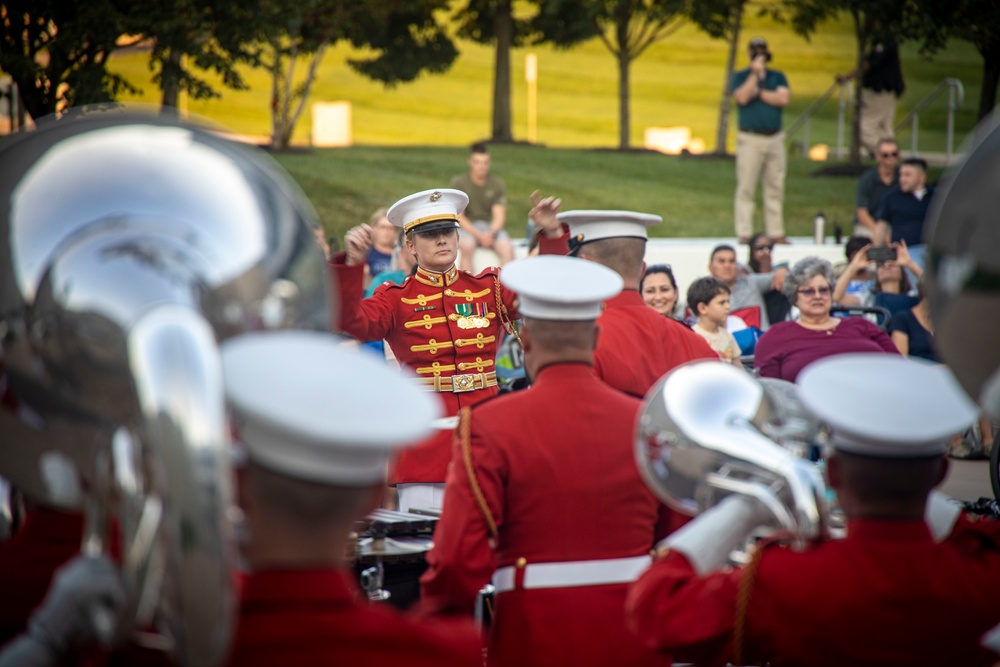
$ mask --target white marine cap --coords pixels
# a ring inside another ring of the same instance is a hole
[[[832,444],[837,449],[856,454],[886,458],[919,458],[943,454],[947,449],[950,437],[966,430],[976,419],[979,409],[968,397],[947,367],[909,359],[896,354],[855,353],[827,357],[807,366],[797,378],[798,394],[806,408],[830,427]]]
[[[544,255],[524,258],[505,265],[500,272],[500,281],[518,294],[518,310],[521,315],[546,320],[580,321],[595,319],[601,314],[603,302],[619,293],[624,285],[621,277],[614,271],[602,265],[566,256]]]
[[[469,201],[468,194],[458,190],[444,188],[422,191],[400,199],[387,210],[387,217],[390,222],[406,231],[427,232],[445,228],[459,228],[458,217],[465,209]]]
[[[343,486],[366,486],[384,480],[389,455],[395,450],[415,444],[433,433],[432,421],[442,415],[440,405],[434,396],[368,355],[343,346],[341,339],[329,333],[297,330],[244,333],[221,343],[225,391],[239,435],[252,461],[272,471],[301,480]]]
[[[576,210],[557,213],[557,219],[569,226],[570,233],[569,244],[572,254],[576,254],[579,246],[592,241],[610,238],[635,238],[648,239],[647,227],[662,223],[662,216],[637,212],[614,210]]]

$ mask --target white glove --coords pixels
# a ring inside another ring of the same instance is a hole
[[[0,656],[0,667],[39,667],[60,664],[65,657],[82,648],[98,645],[110,646],[116,635],[126,601],[126,597],[120,573],[107,557],[78,556],[57,571],[52,585],[42,605],[31,617],[27,633],[9,644]]]
[[[925,510],[925,520],[936,542],[941,542],[950,535],[953,528],[962,511],[961,505],[954,499],[938,491],[931,491]]]
[[[727,497],[663,540],[659,545],[684,554],[697,573],[702,576],[727,564],[730,553],[744,542],[754,529],[766,523],[772,517],[760,502],[746,496],[734,494]]]

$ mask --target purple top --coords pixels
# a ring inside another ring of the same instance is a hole
[[[814,361],[832,355],[859,352],[898,352],[890,337],[881,328],[862,317],[843,317],[835,328],[825,331],[819,331],[808,329],[792,321],[781,322],[773,325],[759,340],[754,352],[754,366],[759,369],[759,377],[778,378],[794,382],[801,370]]]

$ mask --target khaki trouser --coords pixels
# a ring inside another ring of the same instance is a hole
[[[897,98],[893,92],[875,92],[869,89],[861,89],[861,115],[860,122],[861,142],[874,156],[879,140],[885,138],[894,138],[894,131],[893,124]]]
[[[785,132],[767,136],[740,131],[737,136],[736,159],[737,182],[734,211],[736,237],[749,238],[753,233],[754,201],[758,180],[763,177],[763,195],[765,231],[772,238],[785,236],[783,220],[783,203],[786,168]]]

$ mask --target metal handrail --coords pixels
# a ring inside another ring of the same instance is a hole
[[[964,102],[964,87],[959,79],[950,77],[943,80],[895,126],[894,131],[897,133],[909,123],[911,124],[911,152],[917,155],[919,113],[939,97],[946,88],[948,91],[948,105],[946,143],[946,158],[950,162],[953,150],[954,122],[954,113]]]
[[[835,91],[839,89],[837,143],[836,154],[839,159],[845,155],[844,141],[846,112],[853,97],[853,84],[848,81],[834,83],[801,114],[796,120],[792,122],[786,130],[786,138],[791,136],[801,127],[803,131],[802,150],[802,156],[808,155],[811,117],[830,99]]]

